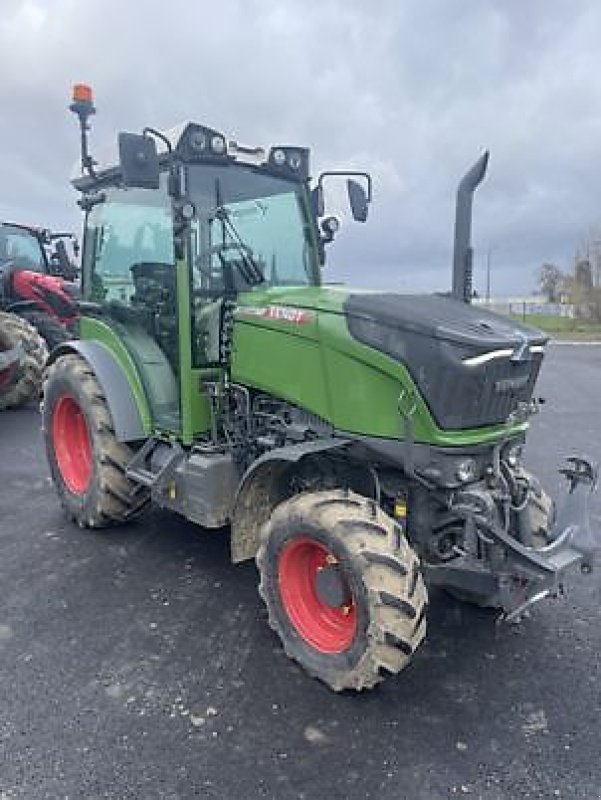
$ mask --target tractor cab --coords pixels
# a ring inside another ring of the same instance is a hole
[[[74,262],[79,253],[79,246],[76,238],[72,233],[54,232],[49,229],[9,222],[0,222],[0,270],[4,264],[38,273],[54,275],[73,282],[78,276],[78,270]],[[72,258],[68,250],[68,242],[72,251]]]
[[[141,379],[154,429],[182,437],[187,444],[211,430],[210,385],[224,381],[232,350],[233,311],[239,296],[281,287],[319,287],[325,244],[332,240],[338,223],[332,216],[318,225],[323,206],[323,177],[312,192],[309,181],[309,151],[303,147],[275,146],[267,149],[242,147],[213,129],[191,122],[165,133],[146,128],[142,135],[120,133],[118,155],[91,164],[85,147],[82,160],[84,174],[72,182],[84,194],[80,203],[86,211],[82,273],[83,299],[87,301],[88,317],[82,321],[82,336],[111,339],[117,335]],[[365,219],[369,193],[352,177],[347,184],[354,217]],[[72,107],[86,118],[91,106],[77,100]],[[369,176],[362,174],[371,190]]]
[[[3,221],[0,225],[0,269],[7,264],[14,264],[23,269],[44,273],[49,272],[49,265],[45,250],[42,244],[42,230],[27,226]]]

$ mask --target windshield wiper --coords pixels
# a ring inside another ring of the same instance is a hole
[[[219,205],[215,208],[213,218],[221,222],[224,232],[228,233],[231,239],[231,243],[240,255],[240,264],[239,269],[245,281],[251,285],[258,285],[265,282],[265,275],[261,266],[257,263],[252,250],[243,240],[231,219],[229,211],[223,205]]]
[[[232,240],[231,246],[237,249],[241,257],[239,262],[237,262],[238,268],[244,280],[250,285],[258,285],[265,282],[265,276],[262,269],[254,257],[253,251],[243,240],[230,217],[230,213],[223,203],[220,179],[215,178],[215,193],[216,207],[214,211],[214,219],[221,221],[224,251],[226,247],[226,232]],[[221,264],[225,267],[223,253],[220,257]]]

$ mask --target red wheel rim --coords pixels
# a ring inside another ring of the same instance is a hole
[[[293,625],[304,640],[320,652],[330,654],[341,653],[350,647],[355,638],[357,630],[357,620],[356,603],[349,588],[349,603],[339,608],[333,607],[324,602],[318,595],[316,587],[316,577],[319,571],[338,562],[336,558],[327,547],[314,540],[305,538],[296,540],[287,545],[280,555],[279,564],[279,588],[284,607]]]
[[[69,490],[75,494],[81,495],[85,493],[91,481],[93,469],[92,448],[91,440],[87,423],[79,405],[72,397],[65,395],[58,400],[54,410],[52,424],[53,445],[57,463],[62,477]]]

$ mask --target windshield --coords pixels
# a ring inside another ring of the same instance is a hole
[[[220,289],[219,282],[223,280],[223,261],[239,262],[241,245],[265,278],[264,285],[277,286],[308,285],[318,283],[319,273],[312,239],[311,224],[303,202],[303,188],[301,184],[261,173],[249,167],[237,165],[200,165],[189,167],[187,194],[196,207],[197,215],[192,227],[192,253],[194,287]],[[237,268],[232,274],[237,290],[252,288],[245,282],[242,268]],[[223,224],[223,216],[214,213],[219,209],[224,210],[230,225]]]
[[[45,260],[43,250],[37,238],[27,230],[11,225],[1,225],[0,230],[0,263],[6,261],[14,261],[16,265],[34,271],[45,271]]]

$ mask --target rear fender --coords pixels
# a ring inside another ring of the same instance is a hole
[[[275,506],[288,497],[288,490],[286,478],[291,468],[302,460],[314,454],[343,448],[351,443],[349,439],[336,438],[301,443],[272,450],[262,456],[251,465],[242,478],[234,503],[231,522],[231,558],[235,564],[254,557],[259,547],[261,529],[268,520]]]
[[[150,427],[144,425],[143,415],[136,401],[134,393],[125,372],[117,360],[107,348],[97,342],[73,340],[65,343],[54,349],[47,364],[52,364],[65,354],[77,354],[87,362],[97,378],[107,402],[113,423],[117,440],[121,442],[127,442],[145,439],[150,435]]]

